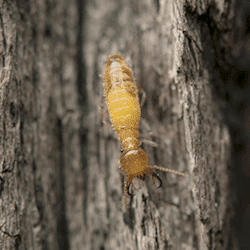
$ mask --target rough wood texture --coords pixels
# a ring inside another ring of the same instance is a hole
[[[83,213],[75,212],[77,205],[82,208],[82,204],[72,203],[72,196],[77,200],[82,200],[84,189],[84,168],[82,163],[86,154],[84,138],[81,137],[80,129],[83,125],[81,117],[83,112],[79,112],[79,102],[84,108],[84,94],[82,94],[82,81],[77,78],[82,75],[81,54],[79,39],[82,44],[82,38],[77,37],[83,33],[79,29],[79,14],[77,1],[69,1],[37,1],[30,3],[23,1],[0,1],[1,65],[1,119],[0,128],[1,142],[0,147],[1,161],[1,190],[0,219],[1,231],[7,233],[0,233],[1,249],[68,249],[73,242],[74,234],[68,234],[75,228],[83,230]],[[70,217],[71,213],[70,206],[78,220]],[[77,221],[72,228],[70,224]]]
[[[179,73],[177,80],[179,84],[183,105],[185,134],[187,149],[189,155],[190,171],[192,175],[192,190],[196,207],[196,215],[195,217],[198,242],[198,249],[226,249],[232,244],[229,240],[229,222],[230,214],[227,212],[232,203],[230,199],[229,188],[228,172],[227,168],[230,163],[230,142],[228,129],[224,122],[218,100],[214,96],[211,82],[212,78],[216,81],[214,74],[216,51],[214,47],[219,46],[212,35],[216,30],[231,29],[229,16],[227,22],[222,24],[222,17],[223,13],[228,11],[225,7],[221,9],[222,13],[211,12],[220,6],[209,7],[202,1],[200,5],[192,3],[184,8],[180,2],[176,1],[175,10],[177,21],[180,27],[176,31],[177,42],[176,44],[179,61],[178,68]],[[227,26],[221,28],[223,24]]]
[[[229,185],[227,169],[230,158],[230,138],[218,104],[213,94],[211,82],[217,80],[213,72],[216,53],[212,29],[216,28],[221,34],[230,28],[232,3],[215,1],[209,5],[204,1],[182,1],[178,0],[148,1],[143,0],[123,1],[78,1],[46,1],[36,0],[29,4],[24,1],[0,1],[0,67],[0,161],[1,165],[0,192],[0,242],[2,250],[17,249],[72,249],[96,250],[113,249],[191,249],[225,249],[234,245],[229,239]],[[121,154],[116,134],[110,127],[103,124],[99,108],[102,102],[103,88],[103,73],[108,55],[120,53],[133,70],[137,82],[147,94],[140,125],[140,129],[144,138],[156,141],[160,147],[143,146],[149,157],[149,163],[187,173],[187,178],[159,172],[163,182],[162,189],[156,189],[150,178],[143,182],[134,182],[137,189],[126,211],[123,200],[123,184],[117,166]],[[154,136],[148,134],[154,131]]]

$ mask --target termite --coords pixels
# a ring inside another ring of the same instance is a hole
[[[120,167],[125,178],[124,188],[125,206],[127,209],[126,198],[126,194],[131,195],[129,192],[129,188],[134,178],[138,179],[145,180],[145,175],[147,174],[151,175],[154,185],[154,177],[158,179],[160,183],[159,189],[162,186],[162,182],[158,174],[157,174],[150,169],[156,169],[167,172],[172,172],[179,175],[186,176],[185,174],[170,169],[166,169],[156,165],[152,166],[148,166],[148,157],[145,151],[139,147],[141,143],[138,139],[139,133],[138,129],[139,127],[139,122],[141,114],[141,110],[139,102],[138,89],[132,76],[132,72],[122,56],[118,54],[109,56],[104,73],[105,82],[104,83],[104,92],[107,108],[108,106],[109,115],[113,128],[118,134],[118,138],[122,143],[122,148],[124,151],[120,158]]]

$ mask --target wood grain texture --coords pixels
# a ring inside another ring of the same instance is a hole
[[[208,1],[146,1],[142,0],[120,1],[109,0],[101,1],[43,1],[37,0],[32,2],[22,1],[0,1],[0,191],[0,244],[2,250],[17,249],[70,249],[99,250],[110,249],[175,249],[196,250],[236,248],[230,233],[231,201],[228,173],[230,161],[230,136],[217,99],[213,92],[213,83],[221,78],[216,70],[217,53],[222,45],[217,43],[218,37],[222,37],[229,45],[230,37],[226,40],[234,14],[232,2]],[[162,189],[155,189],[150,178],[145,182],[135,182],[135,195],[130,201],[128,211],[123,204],[123,185],[117,165],[121,154],[116,132],[103,124],[99,109],[103,93],[103,77],[99,77],[104,70],[108,55],[120,53],[133,71],[136,81],[146,93],[146,102],[141,111],[140,131],[143,138],[155,141],[160,147],[154,148],[146,144],[142,146],[149,156],[149,163],[187,173],[186,178],[167,173],[161,174],[163,185]]]

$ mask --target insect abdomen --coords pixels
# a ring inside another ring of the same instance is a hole
[[[118,54],[114,54],[116,55],[111,55],[108,60],[106,66],[104,73],[105,83],[104,81],[105,92],[105,96],[107,97],[109,92],[113,86],[121,85],[125,87],[130,91],[135,92],[133,93],[137,94],[137,88],[134,82],[134,80],[132,76],[132,73],[128,65],[123,58],[123,57]]]
[[[129,130],[134,129],[138,130],[139,124],[140,115],[141,115],[138,97],[133,97],[129,92],[122,88],[118,87],[114,87],[114,88],[109,94],[107,98],[108,108],[110,116],[111,121],[116,131],[118,132],[122,129],[127,129]]]
[[[110,119],[112,123],[114,128],[118,133],[118,138],[122,141],[124,149],[129,149],[138,147],[140,144],[138,138],[139,133],[138,131],[140,115],[141,115],[137,88],[128,65],[121,56],[116,54],[109,57],[105,70],[104,74],[105,80],[104,85],[105,89],[106,103],[108,107]]]

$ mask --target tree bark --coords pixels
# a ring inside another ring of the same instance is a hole
[[[86,139],[82,134],[86,133],[83,127],[82,118],[86,112],[86,85],[82,81],[84,73],[82,55],[82,26],[83,18],[81,1],[35,1],[31,3],[24,1],[1,1],[0,5],[1,13],[0,25],[1,29],[1,121],[0,125],[1,143],[1,201],[0,219],[1,231],[0,235],[1,249],[70,249],[74,244],[72,239],[75,235],[72,231],[76,228],[83,228],[83,212],[80,218],[78,213],[78,223],[72,228],[68,207],[82,207],[84,192],[84,184],[86,164]],[[78,202],[70,205],[73,196]],[[82,191],[77,193],[77,189]]]
[[[110,0],[100,1],[37,1],[28,4],[24,1],[0,1],[1,16],[0,21],[1,36],[0,131],[1,176],[0,181],[0,239],[1,249],[94,249],[237,249],[230,227],[232,201],[229,188],[230,140],[228,128],[224,119],[220,100],[214,93],[214,84],[220,77],[216,68],[219,50],[222,46],[219,36],[229,43],[234,7],[232,2],[215,1],[211,2],[170,0],[166,1],[114,1]],[[146,182],[136,181],[134,195],[129,202],[129,209],[125,209],[123,190],[124,185],[118,169],[118,162],[121,154],[116,132],[102,122],[102,114],[99,110],[103,103],[103,74],[108,55],[121,54],[133,70],[136,81],[146,93],[146,102],[142,109],[140,128],[141,136],[156,142],[160,146],[156,148],[142,144],[149,157],[149,165],[158,165],[188,174],[186,178],[158,171],[163,183],[162,189],[156,189],[149,177]]]

